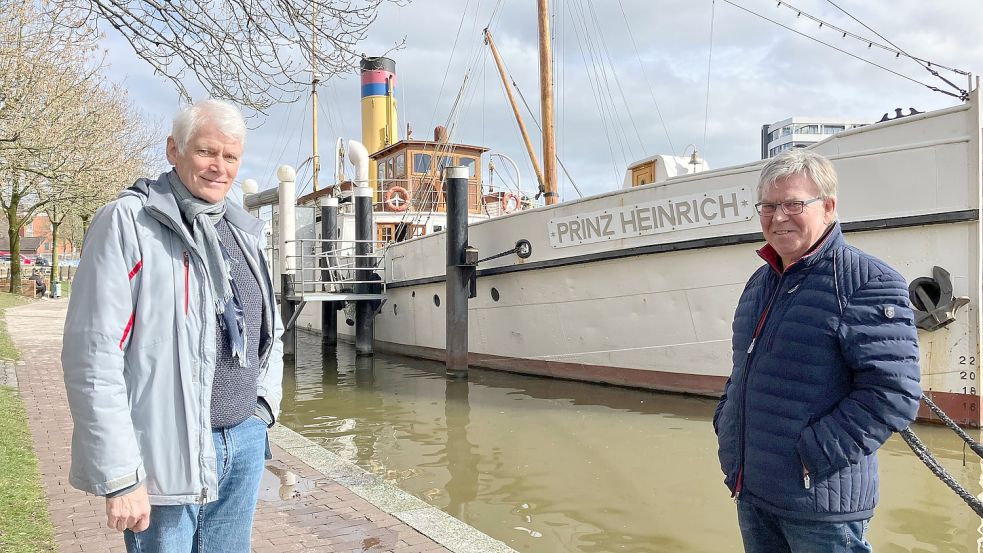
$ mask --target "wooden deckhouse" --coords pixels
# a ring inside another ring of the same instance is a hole
[[[400,222],[387,222],[385,217],[377,217],[377,237],[381,242],[398,241],[427,233],[424,226],[415,220],[425,213],[446,213],[445,192],[442,179],[443,168],[451,166],[461,166],[469,168],[468,189],[468,209],[470,214],[476,215],[487,214],[482,195],[482,155],[488,148],[472,145],[452,143],[442,140],[442,128],[435,131],[437,141],[429,141],[409,139],[399,141],[371,154],[370,158],[377,167],[377,181],[375,202],[377,215],[387,214],[402,215]]]

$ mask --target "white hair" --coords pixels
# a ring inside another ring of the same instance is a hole
[[[188,143],[205,122],[214,123],[221,133],[239,141],[241,145],[245,146],[246,125],[240,110],[232,104],[225,101],[213,99],[198,102],[184,108],[174,117],[171,135],[179,152],[184,153]]]
[[[769,161],[760,172],[757,191],[759,201],[768,187],[783,179],[798,175],[803,175],[810,179],[819,189],[820,195],[823,199],[837,196],[838,184],[837,174],[831,162],[823,156],[810,150],[795,148],[781,153]]]

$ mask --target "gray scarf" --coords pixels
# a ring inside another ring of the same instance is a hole
[[[168,174],[168,179],[180,210],[185,220],[191,225],[192,235],[200,255],[206,263],[206,271],[211,284],[217,314],[222,315],[233,294],[228,263],[214,225],[224,216],[226,209],[225,199],[215,204],[208,203],[192,195],[173,169]]]

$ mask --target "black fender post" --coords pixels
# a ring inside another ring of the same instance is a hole
[[[373,248],[373,188],[366,186],[356,186],[353,192],[353,196],[355,204],[356,228],[356,243],[355,247],[356,259],[356,275],[355,294],[367,294],[372,293],[372,288],[369,283],[374,266],[371,256]],[[372,302],[360,300],[356,302],[355,330],[356,334],[356,356],[368,356],[373,355],[374,330],[374,312]]]
[[[338,198],[326,198],[321,209],[322,266],[326,268],[322,272],[322,280],[326,289],[323,291],[328,292],[332,281],[329,267],[334,266],[333,255],[337,233]],[[335,346],[337,342],[337,322],[338,318],[336,302],[321,302],[321,329],[323,346]]]
[[[468,301],[470,294],[470,277],[474,267],[468,264],[468,257],[466,253],[468,240],[468,171],[466,167],[455,166],[444,169],[444,177],[446,185],[447,218],[446,283],[446,369],[448,378],[468,378]]]

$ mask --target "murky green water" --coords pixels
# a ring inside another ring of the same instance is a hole
[[[521,552],[728,552],[741,550],[734,505],[721,481],[711,420],[716,401],[472,369],[469,381],[447,381],[441,364],[386,355],[355,361],[353,351],[344,345],[323,360],[316,337],[300,334],[297,367],[286,367],[281,423]],[[923,466],[900,439],[893,438],[881,452],[882,499],[873,521],[870,539],[878,553],[981,552],[981,520]],[[962,442],[946,429],[922,425],[915,430],[959,481],[974,493],[981,493],[981,465],[971,451],[963,462]]]

